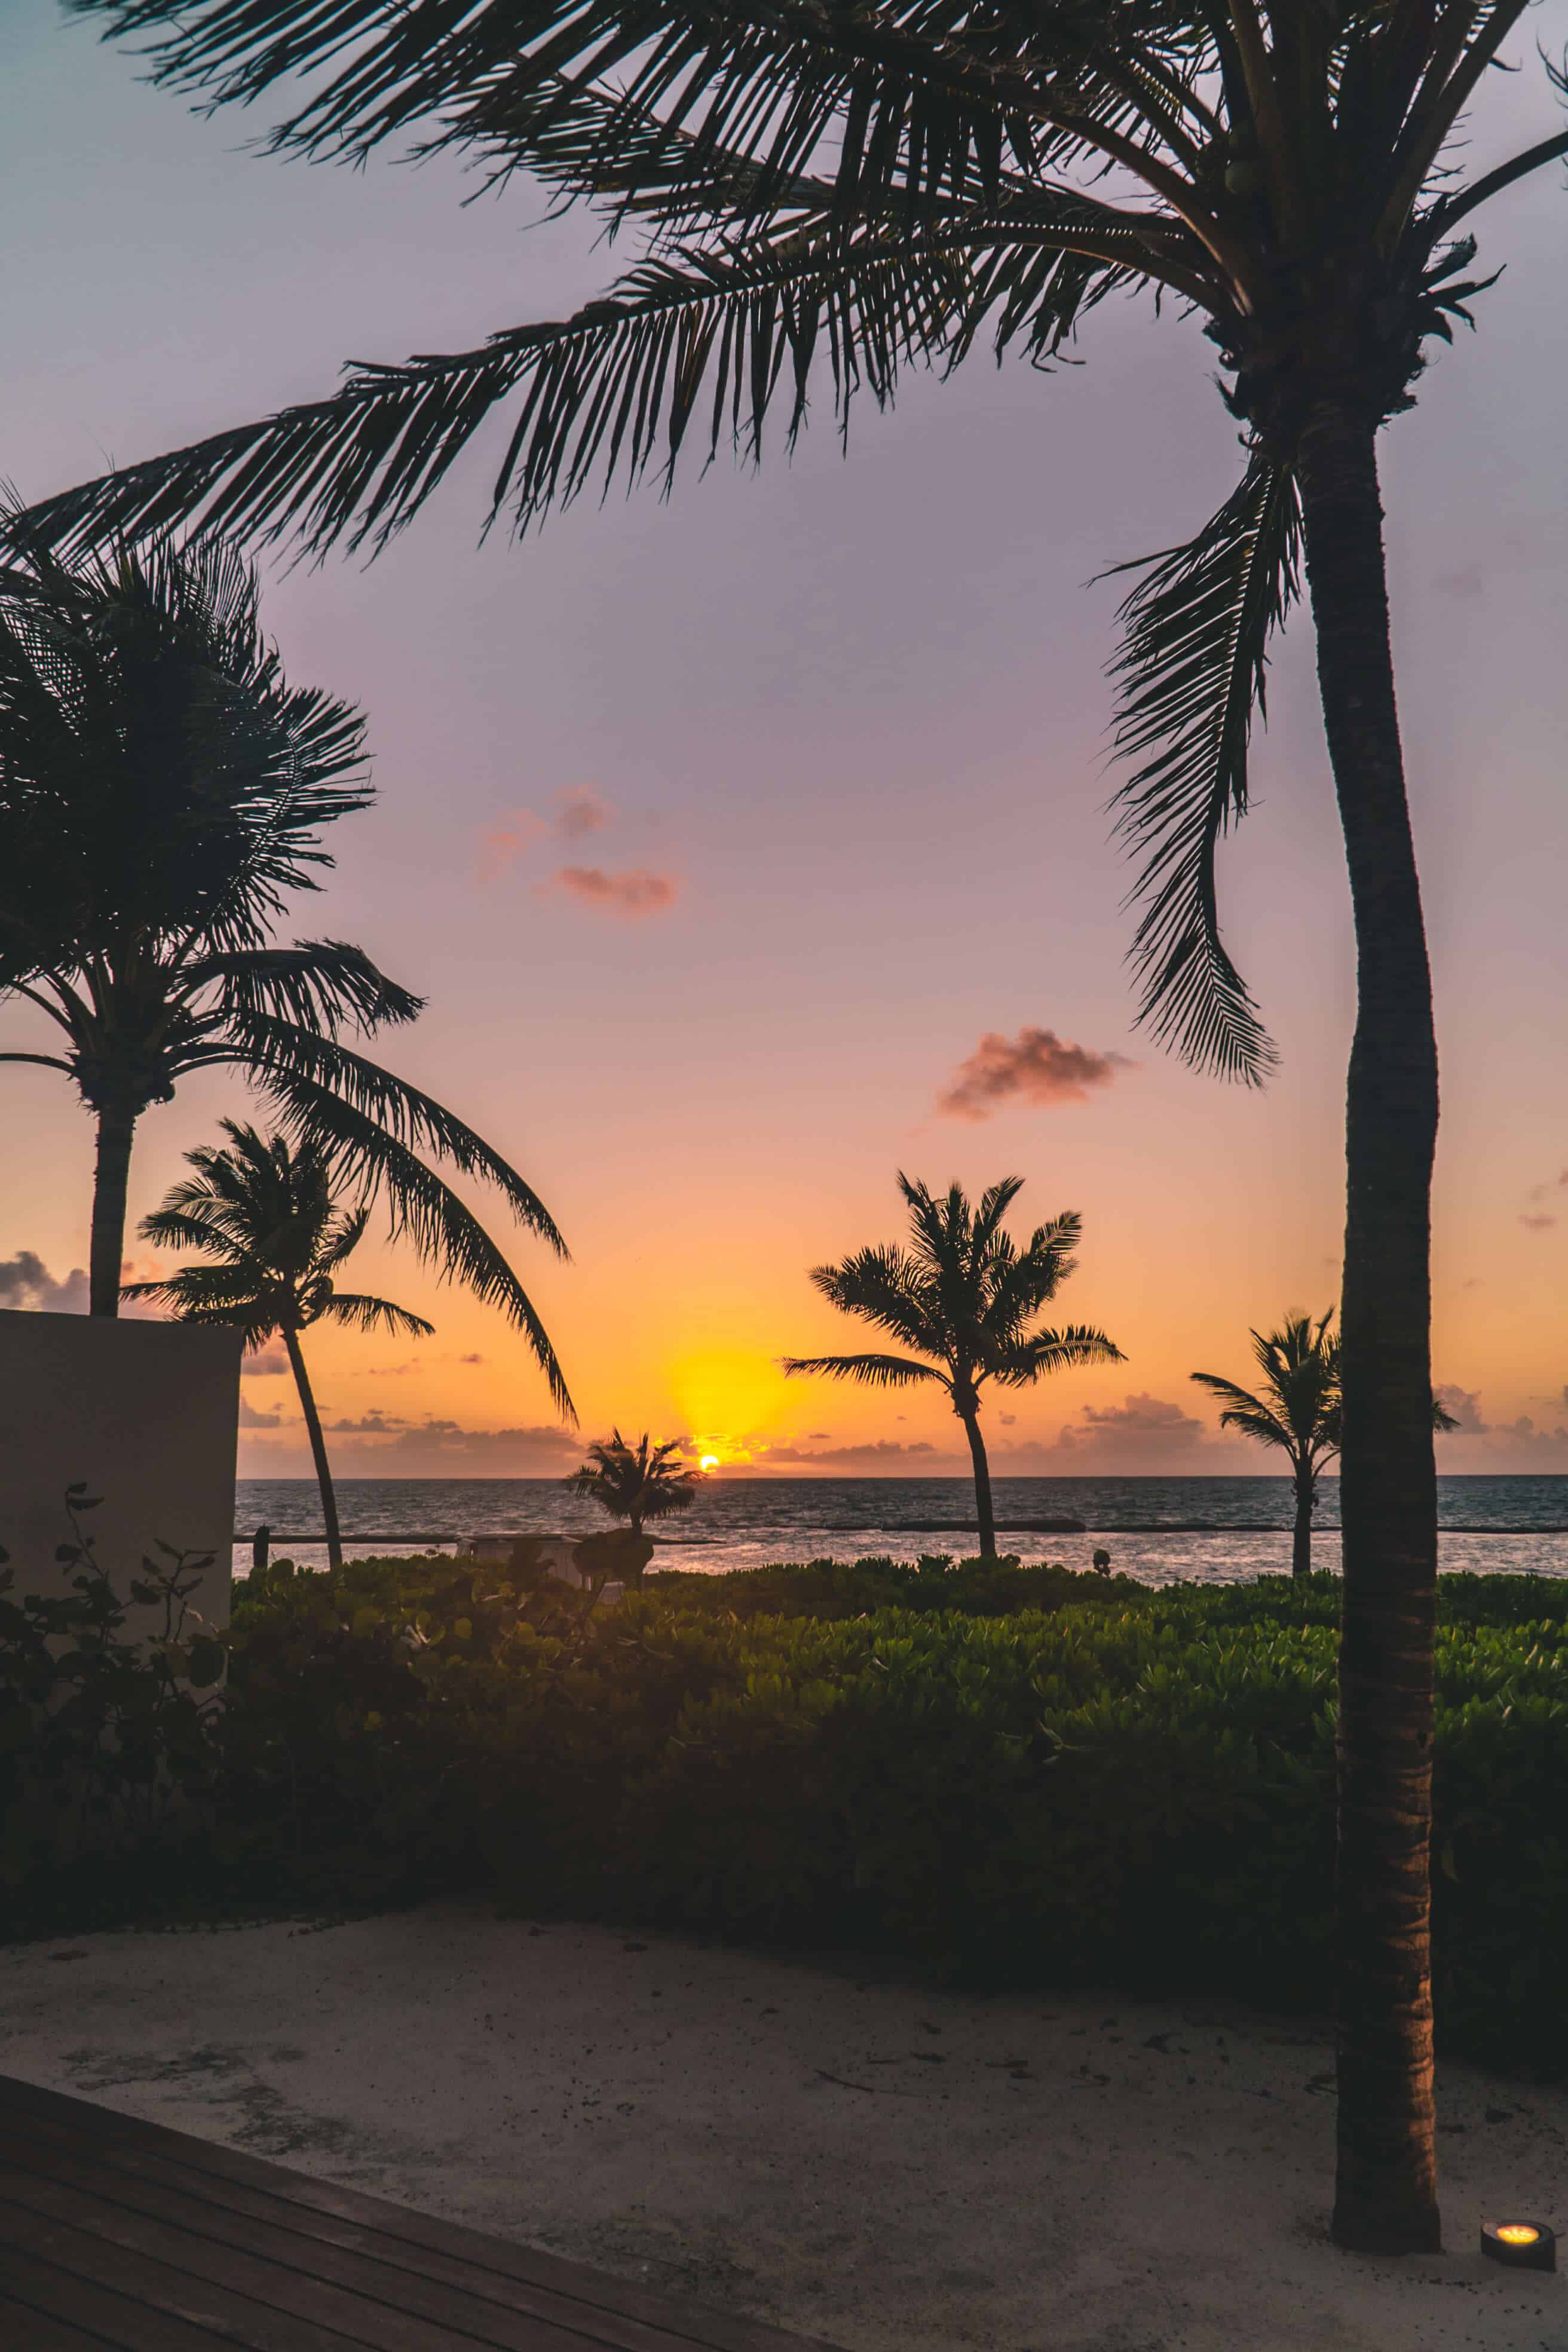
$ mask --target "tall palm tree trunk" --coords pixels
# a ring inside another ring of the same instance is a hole
[[[296,1330],[286,1327],[283,1335],[297,1386],[318,1477],[330,1564],[334,1570],[342,1565],[342,1551],[333,1485],[321,1426]]]
[[[118,1317],[123,1261],[129,1169],[137,1113],[122,1106],[111,1105],[98,1110],[97,1148],[89,1255],[89,1314],[93,1317]]]
[[[1311,1524],[1315,1496],[1314,1484],[1307,1471],[1298,1469],[1295,1480],[1295,1507],[1292,1557],[1292,1577],[1297,1579],[1310,1576],[1311,1570]]]
[[[1440,2245],[1434,2144],[1429,1880],[1436,1535],[1429,1337],[1430,1184],[1438,1116],[1436,1055],[1427,954],[1403,770],[1391,657],[1374,423],[1327,400],[1309,418],[1299,456],[1321,701],[1346,848],[1358,950],[1358,1015],[1347,1092],[1347,1212],[1342,1318],[1343,1590],[1338,1746],[1338,2170],[1332,2234],[1340,2244],[1365,2251],[1426,2252]]]
[[[988,1461],[976,1411],[960,1412],[971,1451],[975,1487],[980,1558],[995,1559],[996,1549],[993,1497]]]

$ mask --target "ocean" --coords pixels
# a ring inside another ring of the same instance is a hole
[[[1087,1570],[1097,1545],[1110,1550],[1112,1568],[1154,1585],[1181,1580],[1230,1581],[1289,1569],[1291,1502],[1288,1479],[1264,1477],[999,1478],[994,1483],[999,1549],[1031,1562],[1047,1559]],[[655,1566],[714,1572],[808,1559],[972,1553],[974,1493],[968,1479],[718,1477],[706,1480],[690,1512],[663,1525]],[[341,1524],[350,1553],[455,1549],[472,1533],[590,1531],[606,1521],[554,1479],[342,1480],[337,1489]],[[1568,1476],[1441,1476],[1438,1480],[1441,1569],[1568,1575]],[[251,1534],[260,1521],[271,1526],[273,1555],[316,1567],[326,1559],[318,1493],[313,1480],[240,1480],[237,1498],[235,1573],[248,1572]],[[1325,1569],[1340,1566],[1338,1481],[1323,1480],[1317,1511],[1314,1560]],[[1055,1534],[1005,1525],[1066,1515],[1083,1520],[1083,1534]]]

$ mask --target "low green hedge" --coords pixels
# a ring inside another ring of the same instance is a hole
[[[1094,1982],[1149,1994],[1205,1991],[1285,2008],[1322,2008],[1330,1996],[1336,1579],[1149,1589],[1057,1569],[818,1562],[727,1578],[662,1577],[607,1613],[545,1580],[521,1589],[480,1568],[433,1559],[352,1562],[335,1576],[276,1568],[237,1591],[226,1703],[211,1712],[212,1829],[195,1890],[207,1904],[369,1905],[458,1886],[488,1888],[514,1909],[665,1923],[726,1936],[880,1948],[912,1955],[953,1981],[1018,1986]],[[1568,1770],[1568,1581],[1450,1576],[1440,1580],[1436,1882],[1437,2015],[1444,2046],[1493,2063],[1568,2072],[1568,2024],[1549,1995],[1568,1930],[1568,1853],[1561,1822]]]
[[[1057,1569],[823,1562],[723,1578],[669,1577],[585,1623],[569,1595],[526,1595],[451,1560],[352,1563],[338,1578],[275,1572],[239,1599],[234,1628],[226,1818],[237,1857],[344,1894],[483,1884],[517,1908],[665,1922],[731,1936],[881,1946],[914,1955],[951,1979],[996,1984],[1112,1982],[1132,1991],[1226,1993],[1280,2007],[1322,2007],[1330,1986],[1336,1579],[1152,1589]],[[1447,2047],[1494,2061],[1568,2068],[1568,2034],[1546,1996],[1568,1925],[1568,1855],[1558,1826],[1568,1774],[1568,1584],[1527,1578],[1443,1578],[1438,1644],[1436,1921],[1440,2029]]]

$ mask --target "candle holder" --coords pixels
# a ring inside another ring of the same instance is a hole
[[[1543,2224],[1519,2221],[1482,2221],[1480,2242],[1482,2252],[1485,2257],[1508,2267],[1535,2271],[1554,2272],[1556,2268],[1556,2242],[1553,2231]]]

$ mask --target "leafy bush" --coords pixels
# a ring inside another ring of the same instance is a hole
[[[100,1503],[79,1484],[67,1491],[66,1514],[73,1539],[57,1549],[56,1564],[74,1570],[68,1593],[13,1597],[16,1575],[0,1549],[0,1883],[10,1924],[21,1930],[67,1913],[78,1921],[112,1917],[146,1895],[152,1882],[183,1876],[206,1835],[218,1704],[213,1693],[224,1672],[226,1648],[191,1607],[191,1595],[212,1561],[159,1545],[163,1563],[144,1559],[124,1598],[117,1591],[83,1523]],[[151,1630],[127,1635],[130,1605],[158,1612]]]
[[[200,1862],[208,1903],[370,1905],[458,1885],[488,1888],[512,1908],[681,1925],[719,1934],[895,1948],[956,1980],[1017,1986],[1093,1981],[1152,1994],[1205,1990],[1284,2008],[1323,2006],[1331,1975],[1336,1579],[1167,1588],[996,1563],[816,1562],[725,1578],[662,1577],[608,1613],[544,1576],[436,1558],[353,1561],[334,1574],[275,1567],[237,1589],[225,1703],[204,1718],[213,1832]],[[1568,1585],[1524,1577],[1440,1580],[1435,1884],[1438,2028],[1445,2047],[1497,2063],[1568,2072],[1568,2032],[1548,1974],[1568,1938],[1568,1836],[1559,1827],[1568,1771]]]

